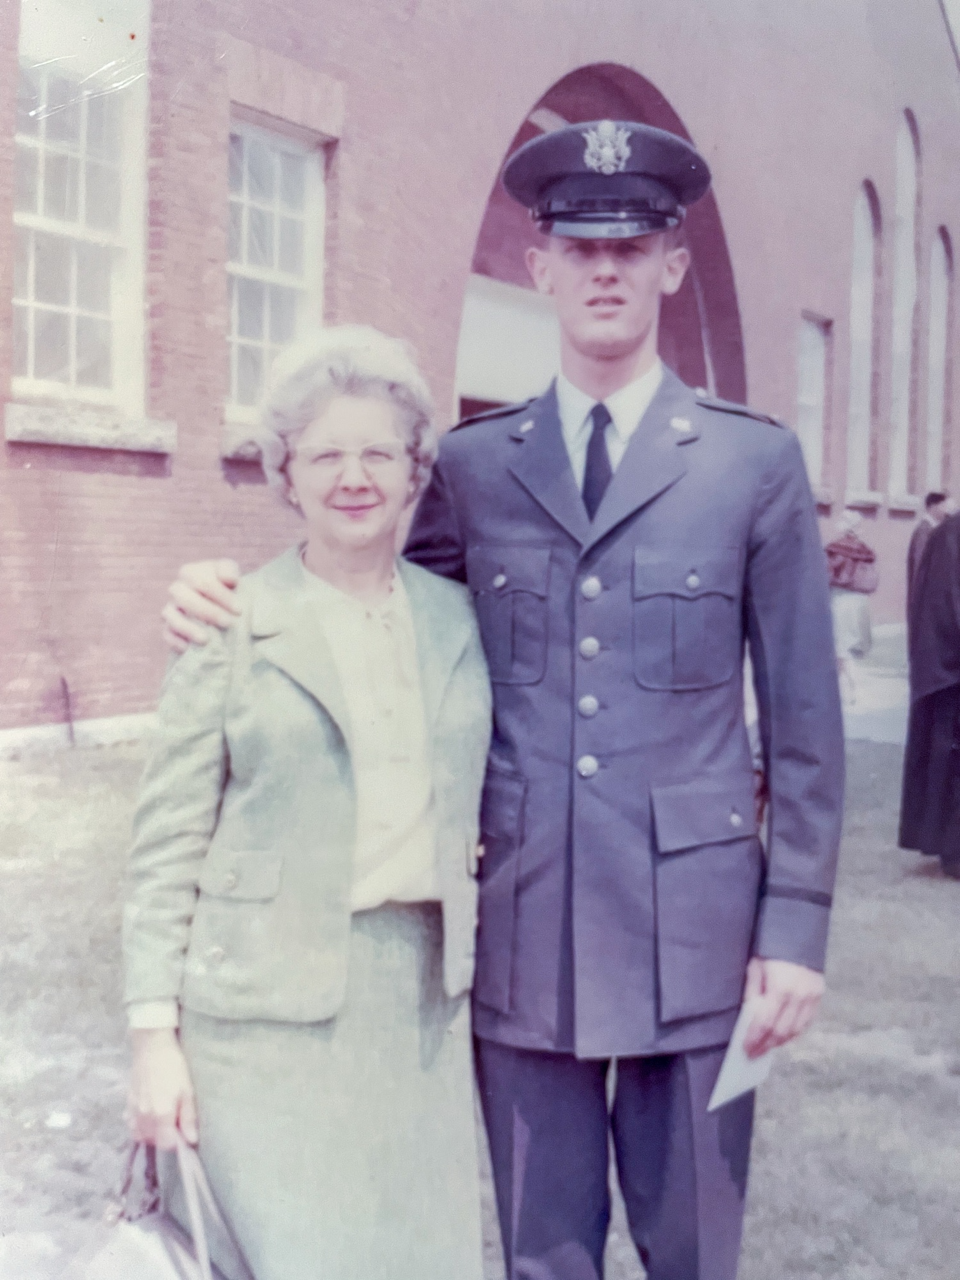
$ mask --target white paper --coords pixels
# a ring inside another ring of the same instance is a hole
[[[776,1050],[772,1048],[759,1057],[751,1058],[747,1056],[744,1046],[747,1031],[752,1021],[758,1005],[756,1000],[744,1002],[739,1015],[713,1091],[707,1109],[710,1113],[745,1093],[755,1089],[766,1080],[770,1072]]]

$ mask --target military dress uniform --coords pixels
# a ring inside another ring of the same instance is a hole
[[[510,1279],[581,1280],[600,1276],[608,1220],[607,1145],[612,1134],[632,1234],[651,1280],[731,1280],[736,1273],[752,1118],[749,1095],[708,1116],[706,1105],[741,1002],[747,961],[752,954],[823,968],[841,811],[843,753],[825,564],[798,439],[770,418],[696,394],[667,369],[629,440],[612,449],[610,413],[596,417],[580,484],[565,440],[555,385],[536,400],[475,418],[447,434],[405,550],[407,557],[470,586],[494,689],[494,733],[484,793],[474,1020],[480,1081]],[[742,710],[745,642],[750,642],[770,796],[768,849],[759,840],[751,754]],[[606,444],[607,474],[596,487],[596,439]],[[629,141],[636,155],[644,126],[630,125]],[[616,1085],[608,1108],[608,1073],[616,1059]]]

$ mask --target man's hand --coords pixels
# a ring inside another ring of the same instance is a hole
[[[178,1130],[188,1143],[195,1145],[198,1140],[197,1116],[194,1093],[188,1067],[175,1030],[165,1029],[132,1031],[133,1063],[128,1100],[128,1122],[133,1139],[168,1150],[175,1148]]]
[[[192,562],[181,567],[178,577],[168,590],[169,600],[162,612],[164,643],[177,653],[184,653],[190,644],[204,645],[207,641],[207,624],[226,630],[240,611],[236,604],[234,590],[240,578],[240,570],[235,561],[225,560]]]
[[[825,989],[825,981],[822,973],[788,961],[754,958],[748,963],[745,1000],[757,1000],[757,1012],[748,1030],[744,1045],[748,1057],[758,1057],[770,1049],[786,1043],[801,1034],[812,1022]]]

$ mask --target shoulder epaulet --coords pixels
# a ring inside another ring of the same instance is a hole
[[[504,417],[523,410],[539,397],[532,397],[526,401],[503,405],[467,416],[454,425],[453,430],[482,421]]]
[[[697,393],[697,404],[705,408],[721,412],[727,412],[779,427],[784,427],[785,423],[772,416],[752,409],[744,405],[724,400],[705,394]]]

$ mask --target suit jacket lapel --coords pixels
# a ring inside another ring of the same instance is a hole
[[[665,370],[662,383],[629,443],[598,508],[584,543],[591,547],[624,520],[677,482],[687,470],[683,446],[699,438],[694,426],[695,394],[669,370]]]
[[[349,715],[339,676],[321,624],[307,592],[299,559],[299,549],[293,548],[264,568],[251,611],[251,635],[257,640],[256,651],[282,670],[322,705],[334,720],[348,743],[350,739]]]
[[[513,439],[521,442],[509,467],[512,473],[546,512],[578,542],[584,543],[590,535],[590,523],[571,468],[561,429],[554,385],[530,407],[529,413],[512,432]]]
[[[444,608],[444,602],[440,597],[443,586],[430,572],[401,559],[399,563],[399,571],[409,599],[415,636],[425,718],[429,730],[438,718],[444,692],[455,667],[470,638],[470,630],[467,621]]]

